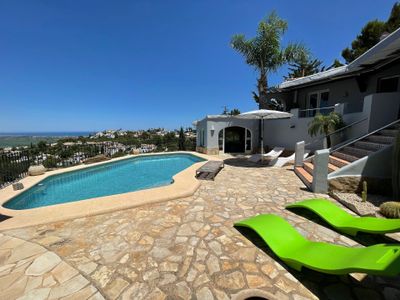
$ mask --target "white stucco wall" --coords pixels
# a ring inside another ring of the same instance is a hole
[[[370,116],[369,121],[368,127],[368,131],[370,132],[379,128],[398,119],[400,111],[400,92],[395,93],[384,93],[372,94],[365,97],[364,102],[364,107],[363,112],[364,116]]]
[[[206,117],[206,118],[198,122],[196,126],[197,132],[197,146],[201,146],[201,136],[198,131],[205,130],[205,143],[204,147],[208,149],[218,149],[219,146],[218,141],[218,136],[220,131],[225,128],[235,126],[242,127],[250,130],[251,134],[251,138],[252,150],[257,149],[259,141],[259,121],[257,120],[242,119],[235,117]]]
[[[343,119],[347,125],[365,119],[365,120],[345,130],[341,140],[347,140],[361,136],[393,121],[398,119],[400,110],[400,93],[380,93],[366,96],[363,103],[363,111],[358,113],[344,114]],[[284,147],[289,150],[294,150],[296,142],[303,141],[309,145],[305,147],[309,150],[315,150],[323,148],[321,136],[317,136],[311,137],[308,133],[308,127],[313,118],[299,118],[297,109],[292,110],[293,115],[290,119],[264,120],[264,145],[271,148],[277,146]],[[201,146],[200,140],[202,135],[200,133],[203,129],[205,134],[204,141],[204,146],[208,149],[218,149],[218,134],[222,129],[233,126],[237,126],[249,129],[252,134],[252,151],[258,150],[259,146],[259,120],[254,120],[242,119],[235,117],[207,117],[197,123],[197,146]],[[335,111],[343,111],[343,104],[335,107]]]
[[[307,144],[318,138],[319,137],[310,137],[308,133],[308,126],[312,119],[313,118],[299,118],[295,116],[289,119],[265,120],[264,125],[264,144],[270,147],[280,146],[290,150],[295,150],[295,144],[299,141],[303,141]],[[316,143],[311,150],[320,149],[322,145],[322,141],[321,143]]]

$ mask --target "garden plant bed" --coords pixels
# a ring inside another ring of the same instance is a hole
[[[357,214],[361,216],[375,216],[380,217],[379,208],[380,204],[390,200],[390,198],[384,196],[371,194],[372,195],[368,195],[366,202],[363,202],[361,196],[357,194],[353,193],[344,193],[332,191],[331,196],[337,200],[345,206]]]

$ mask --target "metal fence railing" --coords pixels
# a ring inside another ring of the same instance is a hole
[[[322,107],[318,108],[306,109],[299,110],[298,115],[299,118],[308,118],[313,117],[317,114],[319,113],[320,114],[326,115],[334,111],[335,110],[335,106],[331,106],[327,107]]]
[[[365,127],[365,122],[367,122],[369,118],[363,118],[344,126],[333,132],[325,136],[324,135],[315,139],[311,142],[306,144],[305,147],[308,150],[313,151],[317,149],[320,149],[328,147],[327,139],[329,138],[331,143],[332,144],[328,146],[332,148],[342,143],[353,139],[360,136],[362,134],[364,134],[363,127]]]
[[[49,169],[62,168],[77,165],[82,163],[87,159],[102,154],[109,157],[124,155],[131,149],[128,147],[117,147],[111,144],[77,144],[70,146],[59,145],[41,150],[36,147],[11,151],[0,151],[0,189],[28,175],[29,166],[42,164]]]
[[[6,185],[26,176],[28,171],[29,166],[31,165],[30,156],[24,153],[18,152],[12,152],[8,153],[0,153],[0,188]]]

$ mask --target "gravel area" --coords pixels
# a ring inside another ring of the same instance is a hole
[[[366,202],[362,202],[362,198],[359,194],[351,193],[331,192],[331,196],[333,197],[345,206],[350,209],[354,212],[361,216],[381,216],[379,213],[379,207],[382,203],[392,200],[388,197],[374,194],[369,194]]]

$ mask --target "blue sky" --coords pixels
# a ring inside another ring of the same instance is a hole
[[[232,50],[229,43],[232,34],[243,33],[250,37],[254,35],[258,22],[273,9],[289,22],[289,29],[283,40],[283,45],[289,41],[303,42],[311,49],[314,55],[329,65],[353,39],[367,21],[375,18],[386,20],[394,1],[379,0],[345,1],[310,1],[203,0],[180,0],[93,1],[45,0],[28,1],[2,0],[0,6],[0,132],[21,131],[78,131],[114,128],[135,129],[161,126],[172,129],[181,126],[189,126],[193,120],[201,118],[207,114],[220,113],[224,105],[244,111],[257,108],[250,94],[255,88],[256,72],[245,64],[241,56]],[[279,83],[287,70],[283,69],[269,77],[272,84]]]

